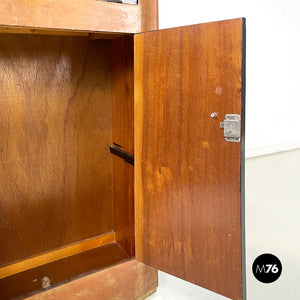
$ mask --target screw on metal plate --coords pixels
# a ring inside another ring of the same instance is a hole
[[[51,286],[51,282],[49,278],[49,277],[46,276],[41,279],[41,284],[43,289],[47,288]]]
[[[218,114],[216,112],[212,112],[214,113],[211,113],[210,117],[216,119]]]
[[[240,116],[241,115],[235,114],[227,114],[226,113],[224,122],[220,122],[220,128],[223,128],[224,130],[224,137],[226,141],[231,142],[240,142],[241,127]]]

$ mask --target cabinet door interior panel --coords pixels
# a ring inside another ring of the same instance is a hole
[[[21,259],[112,231],[112,161],[108,147],[111,141],[111,121],[110,42],[85,38],[2,34],[0,38],[0,101],[1,105],[0,116],[1,121],[0,134],[0,265],[5,265]]]
[[[242,298],[242,249],[241,196],[241,149],[244,144],[225,142],[220,122],[224,120],[225,114],[241,114],[243,81],[242,58],[244,19],[231,20],[143,33],[135,36],[135,180],[136,256],[138,260],[169,273],[236,300]],[[216,118],[210,117],[213,112],[218,113]]]

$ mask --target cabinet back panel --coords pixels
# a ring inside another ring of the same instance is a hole
[[[3,34],[0,37],[0,121],[0,266],[15,261],[104,233],[112,230],[112,162],[108,147],[111,141],[111,119],[110,42],[79,37],[64,37]]]

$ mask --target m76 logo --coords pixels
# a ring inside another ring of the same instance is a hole
[[[256,273],[266,273],[266,274],[270,272],[271,272],[275,274],[279,272],[279,270],[277,266],[277,264],[265,264],[267,265],[262,265],[261,268],[258,264],[256,267]]]
[[[282,272],[282,265],[279,259],[274,255],[266,253],[261,255],[256,258],[252,266],[252,270],[253,274],[258,281],[265,283],[270,283],[276,281],[280,276]]]

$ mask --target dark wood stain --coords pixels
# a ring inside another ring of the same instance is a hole
[[[237,143],[229,143],[225,141],[219,124],[227,113],[241,114],[242,62],[242,19],[232,20],[164,30],[135,35],[135,179],[136,257],[140,261],[233,299],[242,299],[241,250],[241,145]],[[216,120],[209,116],[212,112],[218,112]]]

